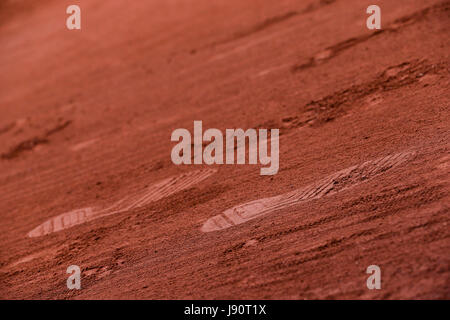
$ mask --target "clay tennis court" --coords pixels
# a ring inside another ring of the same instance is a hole
[[[363,1],[359,0],[181,0],[109,1],[7,0],[0,3],[0,296],[4,299],[450,299],[450,0]],[[260,175],[260,165],[173,165],[171,133],[179,127],[192,131],[194,120],[202,120],[204,128],[280,128],[279,172],[275,175]],[[81,7],[82,30],[66,29],[66,8],[73,3]],[[366,8],[375,3],[382,9],[382,29],[368,30]],[[368,290],[366,268],[372,264],[381,267],[382,290]],[[81,266],[81,290],[68,290],[66,268],[71,265]]]

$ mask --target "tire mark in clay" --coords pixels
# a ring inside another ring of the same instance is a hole
[[[215,216],[206,221],[201,228],[201,232],[210,232],[225,229],[251,220],[272,212],[299,204],[299,203],[328,196],[353,187],[371,179],[413,158],[414,152],[404,152],[365,162],[359,165],[353,166],[337,172],[327,177],[307,186],[287,193],[272,197],[260,199],[239,205],[225,211],[221,214]]]
[[[26,235],[29,237],[37,237],[67,229],[72,227],[92,220],[141,207],[186,189],[204,180],[216,172],[218,170],[212,169],[199,170],[186,173],[163,180],[151,186],[144,191],[140,193],[126,197],[114,203],[110,206],[105,208],[97,207],[89,207],[66,212],[50,219],[32,230]]]

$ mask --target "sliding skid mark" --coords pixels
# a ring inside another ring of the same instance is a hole
[[[67,229],[80,224],[99,218],[145,206],[151,203],[174,194],[180,191],[187,189],[196,184],[204,180],[216,172],[218,170],[212,169],[206,169],[189,172],[163,180],[147,188],[142,192],[124,198],[105,208],[97,207],[88,207],[71,211],[61,214],[46,221],[28,233],[28,237],[37,237]]]
[[[36,147],[40,145],[49,143],[49,138],[59,132],[63,130],[73,122],[71,120],[67,120],[50,129],[46,131],[43,135],[34,137],[23,141],[13,147],[7,152],[0,155],[0,159],[11,160],[20,156],[23,152],[32,150],[36,148]]]
[[[296,64],[291,67],[291,72],[296,73],[314,67],[318,66],[334,58],[344,52],[356,46],[366,42],[374,38],[385,34],[398,32],[409,26],[417,23],[429,16],[436,13],[448,11],[450,7],[450,1],[447,0],[431,6],[406,16],[397,19],[388,26],[374,32],[350,38],[330,46],[310,57],[305,59],[299,63]]]
[[[360,84],[356,84],[316,100],[311,101],[301,108],[300,114],[291,115],[282,119],[284,128],[289,129],[302,127],[307,125],[317,127],[327,123],[346,114],[346,109],[353,107],[356,102],[365,99],[369,99],[368,104],[375,104],[380,102],[383,93],[413,85],[417,83],[426,77],[438,77],[439,75],[448,76],[448,62],[430,63],[425,60],[413,60],[389,67],[372,79]]]
[[[201,228],[201,232],[210,232],[225,229],[237,225],[273,212],[282,209],[296,205],[302,202],[321,198],[353,187],[377,176],[409,160],[414,156],[414,152],[406,152],[392,155],[363,163],[359,165],[350,167],[335,173],[317,182],[296,190],[287,193],[272,197],[260,199],[239,205],[225,211],[221,214],[215,216],[206,221]]]

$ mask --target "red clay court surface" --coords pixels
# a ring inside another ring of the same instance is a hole
[[[47,1],[6,0],[0,4],[0,217],[0,299],[450,299],[450,119],[450,1],[434,0],[363,1],[359,0],[255,0]],[[194,120],[202,120],[204,128],[280,128],[280,170],[275,176],[260,176],[260,165],[174,165],[171,161],[171,132],[178,128],[192,129]],[[65,27],[67,5],[79,4],[82,11],[82,31],[70,31]],[[376,31],[366,29],[366,8],[375,3],[382,9],[382,30]],[[382,271],[382,290],[367,290],[367,266],[378,265]],[[66,268],[78,264],[82,271],[81,290],[68,290]]]

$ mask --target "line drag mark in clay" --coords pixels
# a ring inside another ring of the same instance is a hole
[[[180,175],[168,178],[154,184],[137,194],[126,197],[114,203],[110,206],[105,208],[95,207],[90,207],[69,211],[52,218],[35,228],[26,235],[29,237],[37,237],[67,229],[80,224],[96,219],[117,213],[126,211],[141,207],[169,196],[186,189],[204,180],[216,172],[218,170],[211,169],[191,171]]]
[[[201,232],[210,232],[225,229],[236,225],[241,224],[269,213],[292,206],[296,205],[302,202],[321,198],[348,189],[373,178],[409,160],[414,156],[414,152],[405,152],[391,155],[381,158],[365,162],[359,165],[350,167],[335,173],[305,187],[286,193],[277,196],[266,198],[256,200],[239,205],[225,211],[221,214],[215,216],[207,220],[201,228]]]

